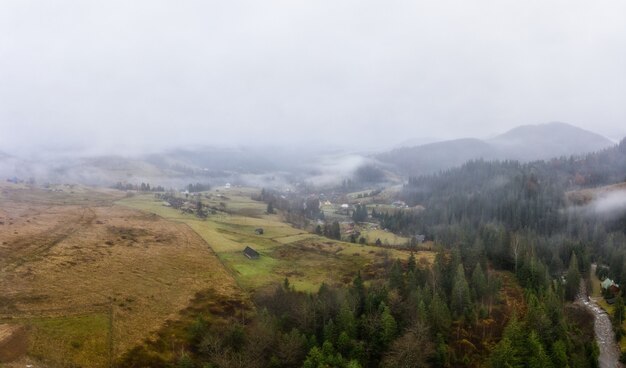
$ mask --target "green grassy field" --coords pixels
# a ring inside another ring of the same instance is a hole
[[[360,231],[362,236],[366,238],[368,244],[373,244],[379,238],[384,245],[401,246],[406,245],[409,241],[409,239],[405,237],[399,236],[390,232],[378,229],[362,229]]]
[[[109,314],[105,312],[84,314],[48,317],[42,316],[31,318],[12,318],[9,323],[27,326],[28,336],[28,355],[50,364],[64,366],[109,367]]]
[[[316,290],[322,282],[333,284],[350,282],[355,273],[366,264],[384,256],[381,248],[331,240],[293,227],[281,221],[278,215],[268,215],[263,212],[265,208],[264,204],[250,199],[251,190],[237,188],[232,190],[220,190],[221,200],[227,199],[226,209],[237,209],[232,213],[220,212],[203,220],[167,206],[150,195],[138,195],[118,201],[119,204],[157,214],[166,219],[185,223],[201,236],[217,254],[222,261],[234,274],[240,285],[245,289],[252,290],[281,282],[286,278],[299,290]],[[260,260],[250,260],[241,253],[247,244],[261,253]],[[405,244],[407,239],[380,231],[384,238],[390,244]],[[408,252],[389,249],[387,254],[392,257],[406,259]],[[432,254],[428,252],[420,252],[419,256],[432,261]],[[263,235],[257,235],[254,230],[260,227],[264,229]],[[239,214],[257,212],[253,217]],[[203,203],[208,203],[214,199],[208,200],[203,196]],[[211,198],[215,197],[215,193],[210,193]]]

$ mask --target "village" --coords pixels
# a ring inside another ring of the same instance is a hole
[[[388,248],[407,249],[421,249],[432,250],[432,242],[428,242],[424,234],[414,234],[407,236],[396,234],[381,226],[380,221],[376,218],[377,214],[398,212],[398,211],[418,213],[425,209],[421,206],[409,207],[405,202],[391,199],[391,194],[380,189],[366,190],[350,193],[336,191],[312,193],[305,189],[297,187],[278,190],[263,188],[260,194],[252,194],[251,199],[265,202],[267,206],[265,214],[273,214],[279,211],[286,221],[309,232],[348,242]],[[228,204],[230,200],[229,193],[239,190],[249,190],[249,188],[226,183],[221,186],[202,191],[190,191],[191,185],[186,189],[155,193],[154,197],[162,201],[162,205],[179,210],[183,213],[193,215],[203,220],[210,216],[233,213]],[[339,226],[333,233],[330,229],[335,223]],[[264,232],[261,227],[254,230],[258,234]]]

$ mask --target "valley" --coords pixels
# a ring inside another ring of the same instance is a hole
[[[0,368],[626,368],[626,2],[412,1],[46,1],[0,1]]]
[[[322,283],[337,286],[349,284],[358,270],[369,268],[373,276],[377,273],[375,265],[385,259],[407,259],[409,252],[354,244],[329,239],[295,228],[281,220],[279,216],[264,214],[264,204],[249,199],[258,190],[246,188],[208,192],[226,203],[221,212],[205,220],[166,206],[152,194],[125,195],[119,191],[78,186],[63,192],[28,186],[2,184],[2,245],[0,321],[28,334],[29,346],[23,359],[40,359],[40,363],[53,366],[71,364],[104,367],[134,346],[151,339],[166,322],[180,319],[179,313],[189,307],[199,295],[211,295],[202,309],[216,320],[233,318],[242,313],[255,314],[251,296],[255,292],[282,283],[287,277],[297,290],[316,291]],[[245,245],[250,245],[260,253],[260,260],[249,260],[242,252]],[[416,255],[424,265],[432,262],[434,253],[420,250]],[[242,306],[230,312],[222,311],[223,306],[234,303]],[[262,235],[254,234],[258,227],[265,229]]]

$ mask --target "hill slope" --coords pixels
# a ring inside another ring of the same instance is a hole
[[[598,134],[564,123],[555,122],[539,125],[525,125],[513,129],[488,141],[493,146],[506,158],[527,161],[563,156],[567,156],[597,151],[612,146],[613,142]]]
[[[485,140],[471,138],[446,141],[406,148],[397,149],[377,155],[378,160],[394,165],[402,172],[409,175],[427,174],[457,166],[472,159],[501,160],[510,159],[524,161],[530,161],[563,156],[577,155],[600,150],[615,145],[610,140],[595,133],[564,123],[548,123],[546,124],[520,126],[494,138]]]

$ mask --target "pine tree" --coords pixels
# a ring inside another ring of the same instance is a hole
[[[441,298],[437,292],[434,292],[433,298],[430,305],[430,312],[432,324],[434,331],[444,334],[448,334],[451,323],[450,311],[447,306]]]
[[[569,368],[567,352],[567,348],[564,342],[560,340],[555,341],[552,347],[552,356],[553,366],[558,367]]]
[[[334,221],[332,224],[331,229],[331,238],[339,240],[341,239],[341,233],[340,226],[338,221]]]
[[[426,306],[424,302],[424,300],[420,300],[417,307],[417,319],[422,322],[426,322],[427,320],[427,313]]]
[[[615,302],[614,307],[613,316],[612,314],[611,320],[615,334],[616,341],[619,342],[624,334],[624,330],[622,326],[625,319],[625,308],[623,299],[621,295],[618,295]]]
[[[464,269],[462,264],[459,264],[457,268],[456,274],[453,285],[451,299],[451,307],[452,311],[456,318],[466,315],[471,309],[471,299],[470,295],[469,286],[465,277]]]
[[[383,343],[387,345],[391,343],[392,340],[396,337],[397,329],[397,324],[394,317],[392,316],[388,306],[382,304],[381,322],[382,328],[381,335]]]
[[[488,286],[486,277],[482,270],[481,264],[477,263],[475,268],[472,274],[472,286],[474,291],[477,298],[482,300],[486,295],[488,290]]]
[[[529,336],[528,341],[529,354],[528,357],[528,368],[552,368],[552,363],[544,348],[535,331],[532,331]]]
[[[390,275],[389,284],[392,289],[395,289],[401,292],[404,290],[404,279],[401,265],[399,260],[395,260],[390,271]]]
[[[416,268],[416,262],[415,257],[413,252],[411,252],[407,264],[407,268],[409,272],[414,272]]]
[[[357,334],[357,321],[355,317],[353,312],[349,309],[347,305],[343,304],[339,311],[337,326],[339,330],[346,334],[350,338],[356,338]]]
[[[514,350],[511,341],[507,338],[503,338],[498,343],[492,352],[490,358],[490,364],[491,368],[501,368],[524,367],[520,363],[520,359],[514,355]]]
[[[519,368],[526,367],[525,362],[527,359],[528,355],[526,351],[526,339],[521,325],[515,314],[511,319],[504,330],[502,338],[493,351],[490,357],[491,365],[492,368]]]
[[[566,277],[566,289],[565,287],[566,298],[570,300],[574,300],[579,291],[581,278],[576,255],[573,251],[570,262],[570,263]]]
[[[365,302],[365,288],[363,280],[360,272],[358,270],[357,275],[353,281],[351,292],[354,296],[355,300],[355,307],[356,309],[355,314],[358,318],[364,310]]]

